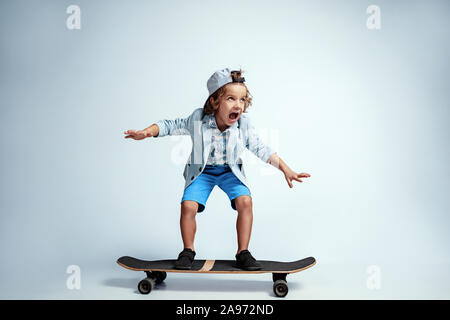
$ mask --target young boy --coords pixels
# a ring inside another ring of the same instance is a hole
[[[245,79],[241,75],[242,71],[231,71],[227,68],[215,72],[208,80],[207,85],[209,96],[205,103],[203,108],[196,109],[189,117],[172,120],[161,120],[143,130],[129,130],[125,132],[125,138],[131,138],[135,140],[141,140],[148,137],[162,137],[168,135],[190,135],[193,143],[192,151],[184,170],[185,184],[184,192],[181,202],[181,212],[180,225],[184,249],[179,255],[174,267],[181,269],[190,269],[195,256],[194,243],[196,228],[196,213],[204,211],[209,195],[216,184],[229,196],[232,208],[238,212],[236,225],[238,242],[238,248],[236,256],[236,266],[245,270],[259,270],[261,266],[248,250],[253,222],[252,199],[243,169],[241,156],[244,150],[248,149],[263,161],[269,163],[282,171],[290,188],[294,187],[292,181],[302,182],[301,178],[311,177],[306,173],[297,173],[290,169],[284,161],[267,145],[259,138],[245,113],[252,102],[252,98],[245,84]]]

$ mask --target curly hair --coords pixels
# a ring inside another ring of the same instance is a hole
[[[203,115],[208,114],[214,114],[214,109],[218,106],[220,98],[225,94],[227,85],[234,83],[238,83],[244,86],[247,92],[245,98],[244,111],[242,112],[246,112],[248,107],[252,106],[252,98],[253,98],[244,82],[244,78],[242,76],[243,70],[237,71],[231,71],[232,82],[228,84],[223,86],[216,91],[211,95],[209,96],[204,105],[203,110]],[[210,98],[213,98],[214,101],[212,103]]]

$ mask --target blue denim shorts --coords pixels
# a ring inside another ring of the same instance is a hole
[[[251,196],[250,190],[235,176],[228,165],[217,165],[213,166],[207,165],[204,170],[184,191],[181,203],[186,200],[194,201],[198,203],[198,212],[204,211],[207,200],[213,188],[217,185],[226,193],[230,200],[232,209],[236,210],[234,199],[240,196],[245,195]]]

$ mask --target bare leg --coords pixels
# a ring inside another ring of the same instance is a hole
[[[188,248],[194,251],[194,241],[196,230],[196,221],[195,219],[198,208],[198,203],[194,201],[184,200],[181,205],[181,209],[180,226],[182,237],[184,248]]]
[[[238,215],[236,224],[238,245],[238,249],[237,253],[239,253],[243,250],[248,250],[248,246],[250,241],[253,220],[252,205],[252,200],[250,196],[244,195],[245,196],[240,196],[235,199],[235,205],[238,212]]]

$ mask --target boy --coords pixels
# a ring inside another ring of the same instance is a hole
[[[259,138],[245,113],[252,100],[241,71],[231,71],[227,68],[215,72],[208,80],[207,85],[209,96],[205,103],[203,108],[196,109],[189,117],[172,120],[161,120],[143,130],[129,130],[125,132],[125,138],[131,138],[135,140],[141,140],[147,137],[162,137],[168,135],[190,135],[193,142],[192,151],[184,170],[184,175],[186,182],[183,196],[181,202],[181,212],[180,225],[184,249],[179,255],[174,267],[181,269],[190,269],[195,256],[194,241],[196,229],[196,223],[195,219],[197,212],[202,212],[205,208],[207,200],[214,186],[218,185],[229,197],[232,208],[238,212],[236,225],[238,242],[238,248],[236,256],[236,266],[245,270],[260,270],[261,266],[248,250],[251,234],[253,218],[251,193],[248,187],[243,168],[241,154],[247,148],[263,161],[275,166],[283,172],[289,187],[293,187],[292,180],[302,182],[301,178],[311,177],[306,173],[297,173],[290,169],[276,153]]]

